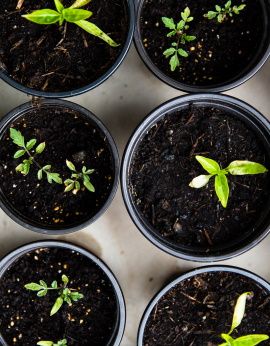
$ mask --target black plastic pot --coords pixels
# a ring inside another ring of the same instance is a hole
[[[137,342],[137,346],[143,346],[144,332],[148,319],[153,309],[160,299],[169,291],[175,286],[181,282],[188,279],[200,274],[206,273],[221,272],[226,272],[238,274],[248,278],[249,279],[255,281],[256,284],[264,289],[270,293],[270,284],[262,278],[251,272],[237,267],[227,266],[211,266],[207,267],[203,267],[193,270],[189,271],[186,273],[180,276],[168,284],[157,293],[150,302],[145,311],[141,320],[139,329],[138,334]]]
[[[232,79],[220,84],[215,84],[207,86],[202,86],[190,85],[176,81],[165,74],[154,64],[147,53],[143,44],[140,29],[140,23],[141,15],[145,0],[135,0],[137,9],[134,37],[135,45],[140,56],[146,66],[152,73],[162,81],[176,89],[189,93],[210,92],[218,93],[219,92],[223,92],[227,90],[232,89],[244,83],[256,74],[262,67],[270,55],[270,0],[261,0],[261,3],[264,4],[264,18],[261,19],[265,21],[265,31],[261,41],[260,51],[258,53],[250,63],[248,67],[246,68],[239,74]]]
[[[61,92],[48,92],[36,90],[25,86],[19,83],[13,79],[4,71],[0,69],[0,78],[13,87],[27,94],[39,97],[50,98],[66,98],[76,96],[82,94],[91,90],[95,88],[107,80],[118,68],[121,64],[125,58],[129,50],[133,37],[135,21],[135,16],[134,5],[133,0],[126,0],[128,5],[129,17],[129,28],[126,40],[123,46],[121,53],[111,68],[99,78],[95,81],[81,88],[73,90]]]
[[[248,125],[261,140],[264,145],[266,152],[270,153],[270,123],[262,114],[246,103],[235,98],[229,96],[214,94],[194,94],[173,99],[163,104],[150,113],[137,128],[131,137],[127,145],[122,162],[121,173],[121,184],[123,197],[128,211],[133,221],[137,227],[146,238],[156,246],[162,250],[176,257],[192,261],[208,262],[224,260],[237,256],[251,249],[265,238],[270,230],[270,200],[265,207],[265,211],[262,219],[258,220],[255,231],[237,242],[233,239],[230,244],[225,244],[211,250],[207,253],[190,248],[173,245],[157,234],[153,228],[143,217],[137,209],[132,198],[129,188],[129,173],[134,154],[147,131],[167,113],[173,112],[185,107],[190,104],[202,105],[203,106],[208,105],[222,107],[233,112],[236,117]]]
[[[117,316],[115,328],[112,334],[111,341],[105,346],[119,346],[123,336],[125,327],[126,317],[126,311],[124,297],[118,282],[114,275],[107,265],[92,253],[85,249],[77,246],[70,243],[59,241],[41,241],[32,243],[22,246],[11,252],[3,258],[0,262],[0,279],[8,269],[11,266],[21,257],[29,252],[40,248],[53,247],[61,248],[70,250],[78,252],[84,256],[88,258],[98,266],[105,274],[108,278],[114,290],[117,302]],[[8,346],[3,337],[0,332],[0,343],[4,346]]]
[[[30,220],[19,213],[15,209],[8,201],[0,187],[0,206],[5,212],[9,216],[16,222],[24,227],[36,232],[54,235],[58,235],[77,231],[87,226],[97,220],[107,209],[111,203],[114,197],[118,187],[119,173],[119,167],[120,165],[118,151],[113,138],[108,130],[105,126],[93,113],[79,105],[68,101],[51,99],[52,100],[44,100],[40,99],[37,105],[30,102],[24,104],[14,109],[5,116],[2,119],[0,123],[0,138],[1,138],[12,122],[21,117],[34,107],[59,106],[77,111],[88,118],[97,126],[107,139],[107,142],[109,146],[114,166],[114,175],[112,189],[108,198],[97,214],[80,224],[68,227],[54,226],[44,226]]]

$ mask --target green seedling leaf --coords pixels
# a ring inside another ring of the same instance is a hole
[[[31,139],[31,140],[27,142],[26,147],[27,150],[31,150],[36,144],[37,140],[35,139]]]
[[[62,275],[62,280],[65,286],[66,285],[67,285],[69,281],[68,277],[66,275]]]
[[[164,23],[165,27],[171,30],[177,29],[176,28],[176,24],[175,24],[173,19],[171,18],[165,17],[163,17],[161,18],[163,23]]]
[[[55,6],[58,12],[61,13],[64,8],[64,7],[61,1],[59,0],[54,0]]]
[[[11,128],[10,129],[10,136],[13,141],[13,143],[19,146],[20,147],[21,147],[25,148],[25,141],[23,136],[20,131],[15,130],[17,129]]]
[[[42,180],[43,176],[43,170],[41,169],[37,171],[39,172],[37,174],[38,180]]]
[[[208,184],[209,181],[212,176],[213,175],[201,175],[193,179],[189,185],[190,187],[195,188],[201,188]]]
[[[229,195],[229,187],[227,178],[224,174],[220,174],[215,176],[215,190],[219,200],[224,208],[228,207],[227,206]]]
[[[174,48],[170,48],[166,50],[165,50],[163,54],[164,56],[165,54],[166,58],[170,57],[172,55],[176,52],[176,49]]]
[[[188,58],[188,53],[184,50],[181,48],[178,49],[178,54],[181,56],[186,58],[187,56]]]
[[[99,28],[94,24],[90,22],[83,20],[79,20],[74,23],[90,34],[94,35],[94,36],[98,37],[102,40],[109,44],[110,46],[115,47],[119,46],[119,44],[118,44],[113,40],[105,33]]]
[[[51,316],[52,316],[57,313],[62,306],[64,302],[63,298],[62,297],[58,297],[56,300],[56,301],[51,310],[50,315]]]
[[[18,150],[14,155],[13,157],[16,159],[24,155],[25,155],[26,151],[24,150]]]
[[[62,178],[61,178],[59,173],[56,173],[46,172],[47,174],[47,179],[50,184],[52,184],[54,182],[58,184],[62,184]]]
[[[43,297],[44,296],[49,292],[45,289],[40,291],[37,293],[38,298],[39,297]]]
[[[43,286],[40,285],[36,283],[28,283],[30,284],[26,284],[24,287],[28,290],[34,291],[38,291],[44,288],[43,287]]]
[[[247,292],[240,295],[235,306],[232,323],[231,328],[228,334],[231,334],[241,323],[245,313],[246,304],[247,298],[253,296],[253,293],[249,292]]]
[[[46,25],[57,23],[60,20],[61,16],[57,11],[50,9],[40,9],[42,10],[37,10],[31,13],[26,15],[22,15],[22,17],[26,18],[28,20],[37,24],[41,24]]]
[[[46,145],[45,142],[40,143],[38,146],[37,146],[35,151],[36,151],[37,154],[41,154],[45,149]]]
[[[84,185],[87,189],[88,190],[91,192],[95,192],[95,189],[91,182],[84,177],[83,185],[84,183]]]
[[[262,174],[268,172],[267,168],[259,163],[247,161],[233,161],[227,168],[226,170],[231,174],[234,175],[249,175]]]
[[[216,18],[218,23],[222,23],[229,17],[233,17],[233,14],[237,14],[237,15],[247,6],[244,4],[242,4],[238,6],[233,6],[232,8],[232,1],[230,0],[225,3],[224,7],[218,6],[220,5],[215,5],[215,10],[217,11],[208,11],[208,13],[203,15],[210,20]]]
[[[69,7],[72,8],[80,8],[85,6],[92,1],[90,0],[77,0]]]
[[[255,335],[248,335],[240,337],[234,340],[232,344],[230,345],[235,346],[255,346],[259,344],[264,341],[269,339],[269,336],[267,335],[257,335],[253,334]]]
[[[220,172],[220,168],[219,164],[215,161],[211,159],[202,156],[198,156],[197,154],[196,159],[207,172],[211,174],[218,174]]]
[[[93,13],[89,11],[81,9],[75,9],[67,8],[62,11],[63,18],[68,22],[75,23],[78,21],[87,19],[91,17]]]
[[[37,345],[42,346],[54,346],[54,343],[51,341],[41,341],[37,343]]]
[[[172,56],[170,60],[170,63],[171,71],[175,71],[176,69],[180,64],[179,58],[178,58],[177,54],[176,54]]]
[[[71,161],[67,160],[66,159],[66,164],[68,168],[72,171],[76,172],[76,170],[75,166]]]
[[[213,11],[210,11],[206,14],[204,14],[204,17],[208,18],[210,20],[217,17],[218,13]]]

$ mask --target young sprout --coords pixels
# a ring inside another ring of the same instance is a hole
[[[234,14],[238,15],[246,6],[245,4],[242,4],[238,6],[232,6],[232,1],[230,0],[226,2],[226,3],[223,8],[222,6],[216,5],[215,8],[216,11],[208,11],[208,13],[204,14],[204,17],[208,18],[210,20],[217,18],[216,19],[218,23],[222,23],[229,17],[233,17]]]
[[[167,35],[167,37],[176,37],[176,41],[172,42],[171,47],[165,50],[163,54],[166,58],[171,57],[169,62],[171,71],[175,71],[177,67],[181,66],[179,58],[186,58],[190,55],[183,46],[188,42],[194,41],[197,37],[186,34],[189,27],[188,23],[190,23],[194,18],[190,16],[190,10],[187,6],[181,14],[181,19],[176,25],[172,18],[162,17],[162,20],[166,28],[170,29],[170,31]]]
[[[61,25],[65,22],[69,22],[75,24],[90,34],[98,37],[104,41],[108,44],[113,47],[117,47],[119,45],[113,40],[105,33],[93,23],[85,20],[89,18],[93,15],[93,12],[80,8],[88,4],[92,0],[76,0],[71,6],[67,8],[62,4],[61,0],[54,0],[56,10],[50,9],[45,9],[37,10],[29,14],[21,16],[37,24],[48,25],[58,23]]]
[[[195,188],[201,188],[207,185],[209,181],[212,177],[215,177],[215,191],[218,198],[224,208],[228,207],[227,206],[230,191],[228,181],[227,174],[236,175],[249,175],[262,174],[268,172],[267,168],[260,164],[255,162],[245,161],[235,161],[231,162],[227,168],[223,169],[220,166],[217,162],[211,159],[201,156],[196,156],[197,161],[201,164],[201,166],[210,174],[206,175],[201,175],[193,179],[189,185],[190,187]]]
[[[67,341],[67,339],[62,339],[64,340],[61,340],[56,343],[55,343],[52,341],[39,341],[37,344],[37,345],[42,346],[68,346]]]
[[[84,297],[83,294],[82,294],[78,292],[73,289],[67,287],[68,283],[69,283],[69,279],[66,275],[62,275],[62,285],[58,286],[58,284],[56,280],[52,282],[51,286],[49,287],[46,283],[45,281],[41,280],[40,279],[39,284],[35,283],[31,283],[27,284],[24,286],[27,290],[36,291],[37,291],[37,295],[38,297],[42,297],[47,295],[48,291],[53,290],[57,290],[59,295],[54,304],[51,310],[50,315],[51,316],[57,313],[62,306],[64,302],[68,303],[68,305],[72,305],[72,302],[76,302]]]
[[[71,178],[68,179],[64,181],[64,183],[66,187],[64,191],[67,192],[72,191],[75,195],[81,188],[81,184],[80,182],[81,180],[86,189],[90,191],[91,192],[95,192],[95,189],[90,180],[90,176],[94,171],[94,169],[88,169],[84,166],[83,165],[82,172],[78,172],[74,164],[70,161],[66,160],[66,164],[69,169],[70,169],[72,173]]]
[[[218,346],[255,346],[264,341],[269,339],[269,335],[257,334],[253,334],[239,337],[235,339],[231,336],[235,329],[240,325],[245,314],[246,304],[247,299],[251,299],[253,296],[253,292],[247,292],[240,295],[236,303],[233,316],[231,328],[228,334],[222,333],[221,338],[226,341]]]
[[[16,171],[19,172],[25,176],[29,173],[32,164],[36,165],[39,169],[38,174],[38,179],[41,180],[44,172],[46,173],[47,179],[49,183],[56,182],[54,183],[62,184],[62,180],[59,174],[51,172],[51,165],[47,165],[42,168],[36,160],[36,156],[41,154],[45,149],[46,145],[44,141],[36,146],[37,142],[37,139],[32,139],[26,142],[24,137],[21,132],[13,128],[10,128],[10,136],[13,141],[13,143],[17,145],[20,149],[15,152],[14,157],[16,159],[24,156],[28,156],[28,158],[23,160],[23,162],[16,167]]]

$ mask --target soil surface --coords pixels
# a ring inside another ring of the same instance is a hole
[[[144,336],[144,346],[216,346],[221,344],[223,340],[218,336],[222,333],[228,333],[231,326],[233,313],[236,302],[238,298],[242,293],[249,292],[253,292],[254,297],[247,301],[245,316],[240,325],[231,336],[235,338],[250,334],[269,334],[270,320],[270,295],[265,289],[252,280],[238,274],[222,272],[213,272],[215,273],[200,274],[185,280],[178,284],[166,293],[159,301],[153,309],[146,325]],[[269,345],[269,341],[265,341],[260,344],[262,346]]]
[[[54,0],[41,0],[37,1],[25,0],[20,10],[16,10],[18,0],[0,0],[0,21],[5,24],[0,26],[0,67],[15,80],[23,85],[36,90],[50,92],[60,92],[73,90],[88,85],[103,75],[115,62],[122,50],[127,36],[129,21],[127,4],[126,0],[114,0],[109,2],[105,0],[93,0],[83,8],[91,11],[94,15],[88,19],[99,27],[120,45],[114,48],[98,38],[91,35],[72,23],[68,23],[61,26],[55,24],[46,26],[33,23],[21,17],[23,15],[38,9],[48,8],[55,9]],[[65,7],[69,6],[76,0],[64,0]]]
[[[0,279],[0,331],[8,345],[34,346],[39,340],[50,340],[56,342],[66,337],[69,346],[82,345],[89,346],[89,340],[93,346],[106,346],[114,331],[117,315],[117,306],[115,293],[107,276],[96,264],[86,257],[74,251],[56,248],[42,248],[28,253],[17,260]],[[85,298],[73,303],[71,307],[65,302],[61,309],[50,318],[50,312],[58,295],[56,291],[49,291],[45,297],[37,297],[35,292],[24,289],[24,285],[33,282],[43,280],[49,285],[56,279],[60,287],[62,274],[67,275],[70,280],[68,287],[74,289],[83,294]]]
[[[220,248],[226,248],[231,243],[236,243],[251,234],[265,211],[265,207],[269,201],[270,182],[268,173],[259,175],[239,176],[228,176],[230,191],[229,203],[226,209],[222,207],[217,198],[214,188],[214,180],[210,180],[208,185],[200,189],[194,189],[188,186],[193,178],[206,173],[194,156],[201,155],[215,160],[225,169],[233,160],[245,160],[254,161],[270,167],[270,161],[266,150],[263,145],[256,137],[252,130],[223,108],[191,105],[176,112],[167,114],[150,129],[138,145],[131,163],[129,185],[130,192],[133,198],[136,208],[157,235],[180,249],[186,247],[210,255],[212,250]]]
[[[64,180],[71,178],[71,172],[66,165],[66,159],[72,162],[80,173],[83,166],[95,170],[90,179],[95,188],[94,194],[83,187],[77,194],[70,192],[64,193],[65,186],[57,183],[48,184],[45,174],[40,182],[37,177],[38,168],[34,163],[31,167],[29,174],[25,176],[15,170],[16,166],[20,164],[27,155],[17,159],[13,158],[14,153],[18,150],[18,146],[13,143],[9,136],[9,127],[1,139],[0,166],[1,192],[10,204],[21,214],[24,219],[29,219],[31,224],[33,223],[45,227],[50,226],[57,228],[74,226],[88,220],[96,214],[106,202],[111,192],[114,180],[114,161],[108,141],[103,132],[90,120],[76,111],[58,106],[36,106],[9,126],[21,131],[27,142],[34,137],[38,143],[46,142],[46,147],[42,154],[36,155],[35,159],[40,166],[52,165],[51,171],[59,173]]]
[[[214,10],[217,3],[224,8],[225,0],[218,0],[212,3],[207,0],[199,0],[195,1],[191,0],[180,1],[176,0],[145,0],[142,12],[140,28],[142,41],[147,53],[154,64],[166,75],[179,82],[190,85],[203,86],[209,86],[227,82],[245,73],[246,69],[255,64],[260,53],[265,24],[263,20],[263,12],[262,1],[244,0],[235,0],[231,3],[234,5],[247,4],[246,8],[238,15],[231,17],[222,24],[217,23],[216,19],[210,20],[202,16],[209,11]],[[170,69],[169,60],[162,54],[166,49],[170,48],[172,43],[177,41],[175,36],[167,38],[167,34],[171,31],[163,25],[161,18],[166,17],[173,18],[176,23],[180,21],[182,12],[187,5],[190,8],[193,21],[189,23],[190,27],[186,34],[196,36],[198,39],[181,47],[189,52],[189,58],[180,58],[182,65],[173,72]]]

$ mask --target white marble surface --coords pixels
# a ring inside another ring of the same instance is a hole
[[[118,278],[123,289],[127,306],[127,320],[126,331],[121,346],[136,346],[136,336],[140,318],[149,300],[159,289],[164,282],[172,275],[200,265],[176,259],[157,249],[146,240],[134,226],[125,209],[119,189],[115,199],[109,209],[97,222],[80,232],[58,238],[67,240],[86,247],[102,258],[111,268]],[[114,75],[100,87],[84,95],[69,99],[88,108],[101,118],[111,131],[116,140],[121,155],[128,139],[137,124],[155,107],[163,102],[182,93],[167,86],[154,77],[144,66],[133,46],[126,60]],[[248,102],[270,118],[270,60],[255,77],[244,85],[227,93],[238,97]],[[0,256],[19,245],[32,241],[49,237],[36,234],[22,228],[15,223],[0,210]],[[258,246],[240,257],[224,262],[225,264],[236,265],[253,271],[270,281],[269,263],[270,259],[270,236]],[[29,98],[0,81],[0,117],[16,106],[28,100]]]

